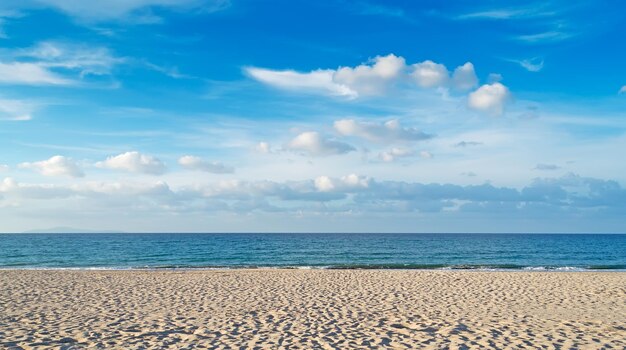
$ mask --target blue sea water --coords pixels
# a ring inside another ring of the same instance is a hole
[[[470,269],[491,269],[568,270],[626,270],[626,235],[556,234],[385,234],[303,233],[189,234],[175,233],[127,234],[73,234],[0,234],[0,268],[7,269],[50,268],[112,269],[205,268],[327,268]]]

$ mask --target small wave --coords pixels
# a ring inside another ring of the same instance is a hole
[[[530,266],[528,267],[524,267],[523,269],[527,271],[566,271],[564,272],[571,271],[588,271],[591,269],[581,267],[565,266]]]
[[[1,266],[0,270],[57,270],[80,271],[113,271],[136,270],[142,271],[147,270],[175,270],[179,271],[192,270],[226,270],[249,269],[266,269],[270,270],[279,269],[318,270],[430,270],[453,271],[544,271],[565,272],[588,271],[626,271],[626,265],[595,265],[583,267],[571,266],[525,266],[510,264],[458,264],[454,265],[436,264],[340,264],[318,265],[207,265],[174,265],[113,266],[77,266],[67,267],[45,266]]]

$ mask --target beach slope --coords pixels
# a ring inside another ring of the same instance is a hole
[[[251,270],[185,271],[35,271],[0,270],[0,349],[56,348],[69,349],[98,348],[136,349],[221,349],[240,348],[273,349],[422,348],[426,349],[503,348],[602,348],[623,349],[626,345],[626,272],[503,272],[380,270]]]

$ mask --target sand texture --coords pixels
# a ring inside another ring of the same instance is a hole
[[[122,349],[369,349],[379,348],[418,349],[538,348],[555,349],[624,349],[626,345],[626,272],[589,273],[433,271],[333,270],[263,270],[189,271],[30,271],[0,270],[0,349],[81,349],[85,348]]]

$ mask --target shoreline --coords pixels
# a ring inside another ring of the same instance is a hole
[[[559,267],[537,267],[505,268],[478,267],[474,268],[452,267],[417,268],[409,267],[355,267],[311,266],[245,266],[205,267],[156,267],[149,266],[145,267],[0,267],[0,271],[92,271],[96,272],[101,271],[129,271],[134,272],[167,271],[181,272],[190,271],[267,271],[291,271],[295,270],[332,271],[418,271],[427,272],[431,271],[454,272],[506,272],[515,273],[519,272],[540,273],[601,273],[605,272],[618,273],[622,273],[626,272],[626,268],[587,268],[567,266]]]
[[[422,348],[427,349],[462,348],[560,347],[565,348],[622,348],[626,346],[626,331],[622,317],[626,309],[626,274],[608,271],[559,273],[545,271],[339,270],[266,269],[232,269],[228,270],[126,270],[122,271],[64,270],[0,270],[0,347],[11,349],[28,348],[94,348],[161,349],[198,348],[327,349]]]

